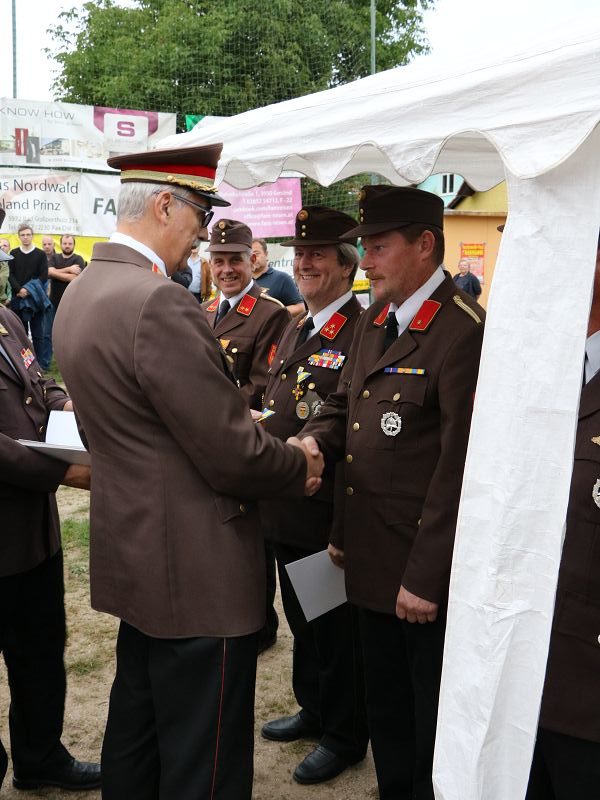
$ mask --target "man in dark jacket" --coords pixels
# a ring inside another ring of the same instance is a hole
[[[2,535],[0,539],[0,643],[8,673],[11,699],[10,734],[15,788],[26,789],[54,786],[74,790],[96,789],[100,784],[100,765],[76,761],[61,743],[66,685],[64,662],[65,628],[63,566],[58,515],[54,493],[59,484],[89,488],[89,468],[71,465],[38,453],[19,443],[18,438],[43,441],[49,411],[73,409],[68,396],[51,380],[44,379],[20,320],[8,309],[0,307],[0,496],[2,500]],[[0,786],[7,769],[6,751],[0,742]]]

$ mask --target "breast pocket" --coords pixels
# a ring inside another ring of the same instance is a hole
[[[356,420],[364,432],[363,438],[365,447],[378,450],[399,450],[403,452],[412,452],[418,448],[422,411],[426,399],[427,380],[425,376],[386,375],[372,388],[361,388],[355,391],[357,406]]]
[[[249,382],[252,363],[253,347],[253,340],[244,338],[239,338],[231,342],[226,351],[228,356],[233,359],[232,370],[242,386]]]

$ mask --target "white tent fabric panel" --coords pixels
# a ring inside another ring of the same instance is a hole
[[[600,219],[600,127],[575,154],[557,169],[527,181],[507,175],[511,214],[501,246],[488,305],[485,337],[458,522],[451,583],[434,773],[438,800],[516,800],[524,798],[536,733],[570,481],[579,394]]]

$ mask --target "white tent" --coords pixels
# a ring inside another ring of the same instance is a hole
[[[295,170],[326,185],[358,172],[376,172],[399,184],[420,182],[433,172],[460,173],[479,191],[507,179],[510,213],[490,294],[483,354],[461,501],[453,567],[434,774],[437,800],[518,800],[524,797],[537,723],[571,471],[575,427],[600,212],[600,25],[577,40],[487,65],[438,68],[423,63],[384,72],[341,87],[203,125],[159,143],[163,147],[224,141],[218,178],[241,188],[275,180],[284,170]]]

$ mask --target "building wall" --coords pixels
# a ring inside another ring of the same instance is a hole
[[[458,271],[457,265],[461,256],[461,243],[476,244],[481,243],[485,244],[484,253],[484,280],[482,286],[482,292],[479,302],[486,308],[490,288],[492,281],[501,238],[501,233],[497,231],[497,226],[505,222],[505,214],[499,214],[491,215],[478,213],[462,214],[457,210],[446,215],[444,219],[444,227],[446,247],[444,263],[447,270],[454,276]]]

